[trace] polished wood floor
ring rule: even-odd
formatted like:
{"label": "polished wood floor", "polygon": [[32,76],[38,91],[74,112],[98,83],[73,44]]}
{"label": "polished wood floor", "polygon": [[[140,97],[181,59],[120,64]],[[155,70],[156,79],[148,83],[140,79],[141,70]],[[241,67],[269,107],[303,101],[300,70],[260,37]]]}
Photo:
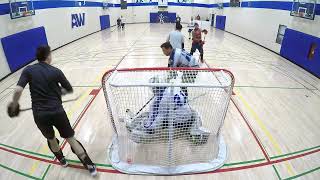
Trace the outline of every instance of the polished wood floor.
{"label": "polished wood floor", "polygon": [[[103,73],[112,68],[151,67],[167,66],[167,58],[162,53],[160,46],[174,26],[167,24],[137,24],[127,26],[123,32],[113,28],[94,34],[70,44],[53,52],[53,65],[61,69],[74,87],[75,93],[63,98],[67,99],[82,95],[76,102],[65,103],[65,109],[76,132],[76,137],[84,144],[92,158],[98,165],[100,173],[95,179],[137,180],[142,179],[158,180],[167,179],[171,180],[194,179],[264,179],[268,180],[279,179],[320,179],[320,80],[299,67],[271,52],[243,39],[216,29],[211,29],[206,37],[205,58],[208,66],[215,68],[225,68],[233,72],[236,82],[232,99],[228,110],[223,129],[223,135],[228,147],[228,159],[225,165],[219,170],[205,174],[182,176],[137,176],[120,174],[111,167],[107,159],[107,149],[113,132],[109,120],[102,90],[98,91],[101,87],[101,77]],[[12,92],[21,70],[0,82],[0,122],[0,179],[10,180],[29,179],[50,179],[54,180],[87,179],[92,179],[85,170],[79,169],[80,165],[67,144],[63,150],[73,167],[64,168],[54,163],[52,153],[48,150],[47,143],[34,123],[32,112],[24,112],[18,118],[10,119],[6,114],[6,104],[12,99]],[[27,86],[21,99],[21,107],[31,107],[30,96]],[[191,42],[187,40],[186,45],[189,50]],[[183,30],[187,38],[187,28]]]}

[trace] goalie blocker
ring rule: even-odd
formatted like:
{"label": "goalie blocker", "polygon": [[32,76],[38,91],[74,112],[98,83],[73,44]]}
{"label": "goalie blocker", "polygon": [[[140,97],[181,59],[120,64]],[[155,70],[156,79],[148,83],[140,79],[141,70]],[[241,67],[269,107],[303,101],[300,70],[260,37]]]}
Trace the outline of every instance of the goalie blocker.
{"label": "goalie blocker", "polygon": [[[112,143],[110,144],[108,156],[113,167],[123,172],[131,174],[162,174],[167,175],[193,173],[211,171],[221,167],[226,159],[226,146],[220,132],[229,102],[234,82],[233,76],[229,71],[212,69],[170,68],[139,68],[137,69],[123,69],[106,72],[102,80],[104,92],[112,125],[115,133]],[[189,72],[197,76],[185,76],[185,72]],[[184,94],[183,88],[188,88],[188,95]],[[193,79],[184,81],[183,77]],[[176,74],[174,77],[168,78],[171,74]]]}

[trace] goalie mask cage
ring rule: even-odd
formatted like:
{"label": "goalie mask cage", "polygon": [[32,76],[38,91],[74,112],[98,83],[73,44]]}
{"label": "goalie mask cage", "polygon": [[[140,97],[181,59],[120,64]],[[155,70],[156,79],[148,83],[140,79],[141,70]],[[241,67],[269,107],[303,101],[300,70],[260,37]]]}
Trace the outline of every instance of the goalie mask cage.
{"label": "goalie mask cage", "polygon": [[225,118],[234,84],[234,78],[231,72],[221,69],[199,68],[195,69],[187,68],[136,68],[132,69],[116,69],[106,72],[102,79],[102,84],[109,114],[109,119],[115,132],[108,150],[108,158],[114,168],[124,173],[132,174],[169,175],[198,173],[212,171],[221,167],[227,158],[227,149],[220,131]]}

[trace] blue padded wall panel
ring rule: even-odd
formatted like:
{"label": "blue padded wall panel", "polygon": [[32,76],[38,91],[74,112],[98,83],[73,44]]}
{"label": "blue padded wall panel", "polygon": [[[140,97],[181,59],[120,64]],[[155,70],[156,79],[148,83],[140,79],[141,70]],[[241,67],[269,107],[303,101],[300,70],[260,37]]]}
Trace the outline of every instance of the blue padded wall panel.
{"label": "blue padded wall panel", "polygon": [[158,13],[150,13],[150,23],[157,23],[158,21]]}
{"label": "blue padded wall panel", "polygon": [[169,21],[171,23],[175,23],[176,21],[176,13],[168,13]]}
{"label": "blue padded wall panel", "polygon": [[222,16],[218,15],[216,17],[216,28],[220,29],[221,30],[225,30],[226,16]]}
{"label": "blue padded wall panel", "polygon": [[8,36],[1,39],[1,41],[6,58],[11,71],[12,72],[14,72],[25,65],[36,59],[35,55],[37,47],[40,45],[48,45],[45,29],[44,27],[39,27],[37,28],[36,28],[25,31]]}
{"label": "blue padded wall panel", "polygon": [[104,16],[100,16],[100,22],[101,30],[103,30],[109,28],[110,28],[110,16],[108,15],[102,15]]}
{"label": "blue padded wall panel", "polygon": [[[175,23],[176,19],[176,13],[165,12],[161,12],[161,14],[164,14],[162,15],[166,17],[165,19],[164,17],[164,22],[167,23]],[[150,13],[150,23],[159,23],[159,17],[160,13],[156,12],[158,13]]]}
{"label": "blue padded wall panel", "polygon": [[[285,32],[284,38],[282,44],[280,52],[280,55],[288,59],[292,62],[298,65],[320,78],[320,38],[307,34],[287,28]],[[316,45],[315,53],[313,59],[308,59],[308,56],[312,43],[315,43]]]}

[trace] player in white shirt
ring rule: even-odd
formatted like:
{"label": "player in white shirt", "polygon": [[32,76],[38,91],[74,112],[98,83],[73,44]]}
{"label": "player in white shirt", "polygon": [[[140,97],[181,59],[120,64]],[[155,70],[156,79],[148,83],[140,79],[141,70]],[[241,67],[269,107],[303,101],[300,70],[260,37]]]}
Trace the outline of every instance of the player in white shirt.
{"label": "player in white shirt", "polygon": [[169,41],[172,46],[174,50],[175,49],[177,48],[180,49],[184,49],[184,37],[182,33],[181,34],[182,25],[180,24],[176,24],[176,30],[169,33],[167,40],[168,43]]}
{"label": "player in white shirt", "polygon": [[123,30],[124,28],[126,19],[122,16],[121,17],[121,26]]}

